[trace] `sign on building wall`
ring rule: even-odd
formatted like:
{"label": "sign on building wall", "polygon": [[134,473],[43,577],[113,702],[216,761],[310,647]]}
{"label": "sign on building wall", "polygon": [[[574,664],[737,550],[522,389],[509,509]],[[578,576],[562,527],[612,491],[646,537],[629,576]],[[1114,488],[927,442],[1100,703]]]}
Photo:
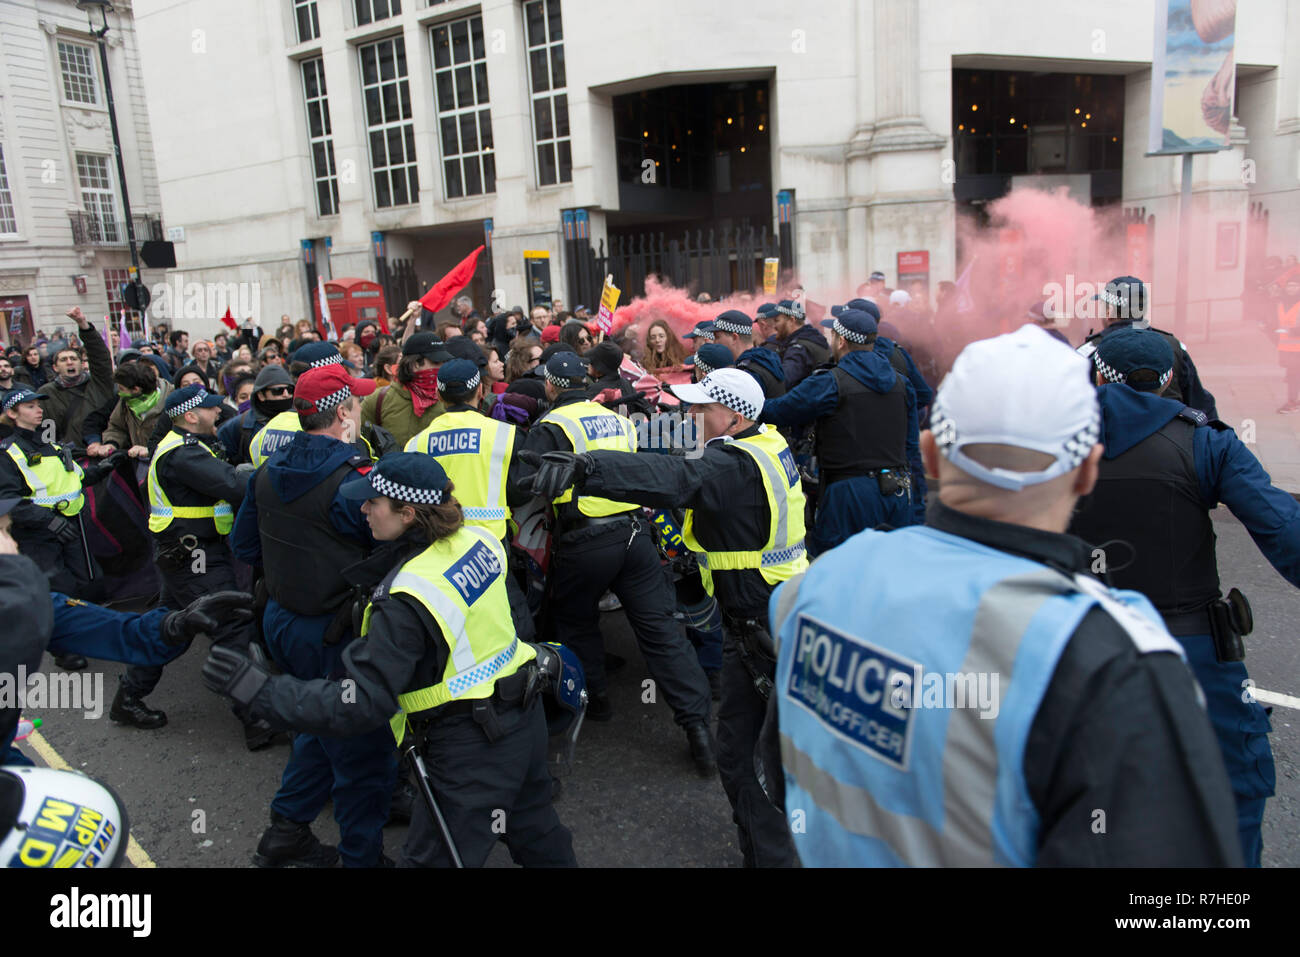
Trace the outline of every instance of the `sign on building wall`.
{"label": "sign on building wall", "polygon": [[928,291],[930,280],[929,251],[907,251],[898,253],[896,259],[898,287],[910,291],[910,283],[920,281]]}
{"label": "sign on building wall", "polygon": [[1156,0],[1148,152],[1172,154],[1215,151],[1228,148],[1235,85],[1234,35],[1237,0]]}
{"label": "sign on building wall", "polygon": [[552,297],[551,290],[549,250],[524,250],[525,271],[530,309],[538,303],[550,304]]}

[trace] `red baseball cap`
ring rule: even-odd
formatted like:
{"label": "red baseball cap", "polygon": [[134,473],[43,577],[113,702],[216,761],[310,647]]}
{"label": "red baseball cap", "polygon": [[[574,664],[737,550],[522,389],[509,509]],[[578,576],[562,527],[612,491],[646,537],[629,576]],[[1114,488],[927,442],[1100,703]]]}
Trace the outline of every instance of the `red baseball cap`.
{"label": "red baseball cap", "polygon": [[542,344],[551,344],[559,341],[560,337],[560,327],[557,325],[550,325],[545,327],[541,331],[540,336]]}
{"label": "red baseball cap", "polygon": [[326,366],[307,370],[298,378],[294,391],[294,399],[301,399],[312,404],[310,409],[300,410],[300,415],[308,415],[335,408],[352,396],[366,396],[375,391],[375,382],[370,379],[358,379],[349,375],[339,363]]}

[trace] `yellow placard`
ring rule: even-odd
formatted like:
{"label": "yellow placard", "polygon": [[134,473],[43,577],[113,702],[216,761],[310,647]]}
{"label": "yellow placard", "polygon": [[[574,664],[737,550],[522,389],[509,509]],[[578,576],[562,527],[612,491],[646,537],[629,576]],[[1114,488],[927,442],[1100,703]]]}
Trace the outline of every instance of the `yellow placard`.
{"label": "yellow placard", "polygon": [[763,289],[765,295],[774,295],[777,291],[779,264],[779,258],[768,258],[764,260]]}
{"label": "yellow placard", "polygon": [[523,257],[526,259],[549,259],[549,251],[545,250],[523,250]]}

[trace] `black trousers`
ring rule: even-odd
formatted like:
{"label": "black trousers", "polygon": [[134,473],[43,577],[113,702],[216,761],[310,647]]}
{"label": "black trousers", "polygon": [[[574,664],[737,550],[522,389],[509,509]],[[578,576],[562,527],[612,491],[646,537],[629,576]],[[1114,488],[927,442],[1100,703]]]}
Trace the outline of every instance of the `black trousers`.
{"label": "black trousers", "polygon": [[[515,707],[498,711],[503,735],[493,743],[470,715],[451,716],[430,726],[423,754],[434,795],[465,867],[482,867],[498,840],[505,842],[515,863],[535,867],[577,867],[570,833],[560,821],[552,803],[552,781],[547,766],[547,729],[542,703],[538,698],[527,711]],[[453,862],[441,832],[420,795],[416,797],[400,867],[452,867]]]}
{"label": "black trousers", "polygon": [[[202,552],[202,571],[197,573],[194,569],[198,556],[191,555],[178,563],[159,558],[159,542],[155,538],[155,558],[163,583],[161,598],[162,605],[173,610],[181,610],[200,597],[220,591],[237,590],[237,580],[234,562],[226,542],[222,539],[198,541],[196,548]],[[122,688],[128,693],[140,697],[150,694],[156,687],[163,674],[163,666],[129,665],[121,679]],[[162,543],[164,549],[170,543]]]}
{"label": "black trousers", "polygon": [[[21,554],[33,560],[48,579],[50,589],[78,599],[98,603],[105,597],[102,572],[93,556],[89,557],[82,538],[69,543],[61,542],[45,530],[15,529],[13,533]],[[81,515],[66,518],[75,525],[81,522]]]}
{"label": "black trousers", "polygon": [[649,671],[680,726],[708,721],[711,702],[709,686],[694,649],[672,614],[677,602],[663,572],[659,556],[644,524],[598,525],[560,537],[552,564],[550,604],[556,640],[572,648],[582,662],[588,687],[593,694],[603,694],[608,687],[604,667],[604,646],[599,624],[599,598],[611,589],[621,602]]}
{"label": "black trousers", "polygon": [[[784,815],[769,801],[758,780],[755,768],[755,752],[766,715],[767,703],[758,693],[736,647],[736,639],[727,632],[724,646],[717,734],[717,760],[721,781],[733,808],[733,818],[738,828],[740,846],[746,867],[789,867],[796,865],[797,857]],[[772,677],[775,668],[768,668],[768,678]]]}

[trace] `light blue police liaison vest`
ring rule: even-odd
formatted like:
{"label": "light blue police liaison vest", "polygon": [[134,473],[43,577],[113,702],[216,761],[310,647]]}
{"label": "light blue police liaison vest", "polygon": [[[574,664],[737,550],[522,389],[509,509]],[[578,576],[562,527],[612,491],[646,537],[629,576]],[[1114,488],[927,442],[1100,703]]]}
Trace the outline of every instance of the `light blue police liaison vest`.
{"label": "light blue police liaison vest", "polygon": [[[1067,642],[1089,609],[1100,602],[1132,637],[1140,652],[1182,652],[1147,599],[1137,593],[1110,590],[1087,576],[1070,577],[1047,566],[930,528],[916,526],[885,533],[867,531],[855,536],[774,592],[769,610],[779,644],[776,678],[787,817],[800,858],[806,866],[1032,866],[1036,859],[1040,821],[1024,780],[1023,763],[1027,736]],[[926,569],[922,576],[897,574],[907,568]],[[863,588],[862,582],[886,582],[890,588]]]}

